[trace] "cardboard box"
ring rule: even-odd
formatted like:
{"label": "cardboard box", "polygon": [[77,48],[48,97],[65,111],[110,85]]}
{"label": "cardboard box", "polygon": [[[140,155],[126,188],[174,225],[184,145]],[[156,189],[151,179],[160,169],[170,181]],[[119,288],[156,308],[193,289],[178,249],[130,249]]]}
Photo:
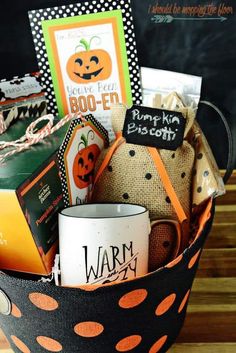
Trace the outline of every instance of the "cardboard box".
{"label": "cardboard box", "polygon": [[40,73],[33,73],[31,74],[27,74],[23,76],[16,76],[10,80],[0,80],[0,134],[4,133],[10,125],[20,119],[32,117],[35,119],[42,116],[46,114],[47,107],[45,95],[42,87],[40,83]]}
{"label": "cardboard box", "polygon": [[[68,127],[66,123],[61,129],[28,150],[16,154],[8,158],[5,162],[0,165],[0,269],[5,269],[43,275],[50,274],[54,258],[58,243],[58,210],[63,207],[62,192],[59,174],[59,170],[57,166],[57,151],[63,139]],[[0,140],[9,141],[14,140],[23,135],[27,127],[34,120],[29,118],[25,120],[19,121],[0,137]]]}

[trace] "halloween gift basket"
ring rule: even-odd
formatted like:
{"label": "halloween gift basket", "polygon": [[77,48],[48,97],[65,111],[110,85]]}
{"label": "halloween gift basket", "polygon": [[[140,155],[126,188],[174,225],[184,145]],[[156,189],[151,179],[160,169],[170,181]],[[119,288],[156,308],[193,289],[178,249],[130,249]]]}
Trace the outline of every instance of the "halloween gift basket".
{"label": "halloween gift basket", "polygon": [[[182,136],[177,147],[170,147],[174,139],[163,138],[158,146],[146,145],[137,141],[137,136],[132,140],[127,132],[127,124],[134,108],[127,109],[124,105],[114,105],[112,109],[113,127],[116,137],[109,147],[102,151],[95,165],[95,180],[89,202],[124,202],[141,204],[149,209],[152,226],[149,247],[149,273],[140,277],[118,282],[112,282],[112,276],[109,284],[87,285],[79,285],[74,288],[56,285],[52,282],[30,280],[15,274],[0,273],[1,326],[15,353],[38,353],[53,352],[76,353],[88,352],[107,353],[124,352],[147,353],[166,352],[176,339],[183,325],[192,285],[202,250],[213,221],[214,213],[214,197],[224,193],[224,187],[207,142],[195,118],[199,102],[200,93],[198,84],[194,94],[181,84],[167,86],[166,81],[159,80],[158,87],[149,87],[145,89],[145,78],[149,74],[143,70],[143,89],[144,105],[149,107],[148,116],[156,116],[157,112],[175,112],[175,118],[183,119]],[[223,116],[214,105],[210,105],[209,109],[216,109],[226,126],[229,137],[229,160],[225,182],[232,171],[232,136]],[[141,107],[134,107],[140,112],[144,114]],[[166,147],[165,142],[171,143]],[[124,126],[124,120],[128,121]]]}

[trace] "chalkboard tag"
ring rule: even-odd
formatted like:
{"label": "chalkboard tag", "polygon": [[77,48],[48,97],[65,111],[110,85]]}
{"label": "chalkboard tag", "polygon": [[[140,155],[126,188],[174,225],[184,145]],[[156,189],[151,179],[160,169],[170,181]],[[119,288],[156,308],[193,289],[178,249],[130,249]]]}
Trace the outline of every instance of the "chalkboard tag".
{"label": "chalkboard tag", "polygon": [[160,149],[176,150],[183,142],[186,121],[181,112],[153,108],[142,106],[133,105],[130,109],[127,110],[124,124],[123,133],[127,143],[129,143],[153,147]]}

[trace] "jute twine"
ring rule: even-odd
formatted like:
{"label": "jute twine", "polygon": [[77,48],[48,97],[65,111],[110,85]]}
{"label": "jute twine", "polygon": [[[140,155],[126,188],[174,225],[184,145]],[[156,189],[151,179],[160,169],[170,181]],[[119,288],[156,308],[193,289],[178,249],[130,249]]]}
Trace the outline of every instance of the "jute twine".
{"label": "jute twine", "polygon": [[[81,117],[81,113],[77,114],[69,114],[62,118],[54,127],[53,124],[54,120],[54,116],[51,114],[46,115],[37,119],[28,126],[24,135],[20,138],[14,141],[0,141],[0,150],[9,149],[7,152],[0,154],[0,163],[2,163],[9,157],[17,153],[19,153],[30,148],[30,146],[34,145],[41,141],[46,137],[52,134],[59,129],[69,121],[75,118]],[[37,125],[42,121],[47,121],[45,126],[39,130],[37,129]]]}

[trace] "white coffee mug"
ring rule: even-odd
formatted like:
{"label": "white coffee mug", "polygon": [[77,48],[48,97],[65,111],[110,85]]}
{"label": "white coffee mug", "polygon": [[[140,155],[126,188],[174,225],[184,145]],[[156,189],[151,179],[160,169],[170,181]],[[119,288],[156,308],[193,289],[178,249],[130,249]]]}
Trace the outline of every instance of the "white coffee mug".
{"label": "white coffee mug", "polygon": [[149,214],[146,208],[138,205],[117,203],[87,204],[69,207],[63,210],[59,213],[59,246],[61,278],[61,285],[75,286],[88,284],[92,285],[96,285],[125,280],[146,274],[148,271],[148,256],[150,225]]}

